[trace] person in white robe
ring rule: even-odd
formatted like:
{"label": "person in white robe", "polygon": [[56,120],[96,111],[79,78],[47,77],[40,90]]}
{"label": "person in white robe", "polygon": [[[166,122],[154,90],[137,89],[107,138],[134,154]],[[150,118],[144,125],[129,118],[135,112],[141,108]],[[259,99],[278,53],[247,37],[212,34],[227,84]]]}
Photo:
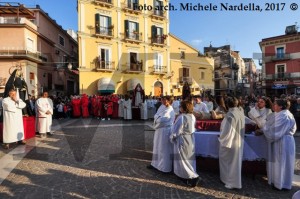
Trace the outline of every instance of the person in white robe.
{"label": "person in white robe", "polygon": [[172,155],[173,150],[171,141],[170,140],[171,129],[175,119],[175,114],[171,105],[173,101],[173,97],[167,96],[163,98],[162,103],[154,117],[154,125],[155,131],[153,143],[153,152],[151,164],[146,168],[152,169],[156,169],[162,172],[163,172],[167,173],[172,171],[172,164],[173,160]]}
{"label": "person in white robe", "polygon": [[148,117],[149,119],[153,119],[155,114],[155,109],[154,102],[152,98],[153,97],[148,97],[150,98],[146,100],[147,102],[148,111],[147,109],[148,115]]}
{"label": "person in white robe", "polygon": [[235,98],[229,97],[226,101],[227,106],[229,109],[221,124],[219,142],[220,142],[219,153],[219,157],[220,179],[224,183],[226,188],[231,189],[236,188],[241,189],[242,187],[241,175],[242,163],[243,149],[244,145],[245,123],[245,116],[242,109],[238,107],[238,100]]}
{"label": "person in white robe", "polygon": [[123,103],[124,116],[124,120],[131,120],[132,118],[132,102],[127,94],[126,96],[125,94],[125,99]]}
{"label": "person in white robe", "polygon": [[271,100],[265,97],[263,97],[258,100],[256,107],[251,108],[249,112],[248,113],[249,118],[251,119],[255,122],[258,127],[258,128],[262,128],[266,122],[266,117],[272,113],[271,107],[272,109],[272,104]]}
{"label": "person in white robe", "polygon": [[140,113],[142,121],[143,120],[147,120],[148,119],[148,115],[147,110],[148,109],[147,106],[147,102],[145,101],[142,103],[140,103],[140,108],[139,106],[140,110]]}
{"label": "person in white robe", "polygon": [[123,118],[124,116],[124,100],[122,95],[118,101],[118,116],[119,118]]}
{"label": "person in white robe", "polygon": [[45,138],[47,133],[50,134],[52,134],[51,129],[52,123],[53,107],[53,103],[51,99],[49,98],[48,97],[48,92],[44,91],[42,95],[36,102],[37,109],[38,115],[38,131],[41,135],[42,138]]}
{"label": "person in white robe", "polygon": [[288,104],[287,100],[279,99],[274,102],[273,109],[276,112],[268,116],[266,123],[262,129],[263,132],[268,142],[268,156],[267,167],[268,183],[278,189],[291,189],[293,180],[295,160],[295,141],[293,136],[295,133],[297,128],[295,120],[293,115],[288,109]]}
{"label": "person in white robe", "polygon": [[174,99],[174,102],[172,104],[173,110],[174,108],[175,115],[179,115],[179,110],[180,102],[178,98]]}
{"label": "person in white robe", "polygon": [[188,101],[182,101],[180,104],[180,110],[181,114],[177,117],[174,124],[172,128],[170,139],[173,144],[174,162],[173,160],[174,169],[174,173],[180,178],[182,178],[187,185],[193,187],[197,186],[199,180],[199,176],[196,172],[195,144],[195,140],[194,136],[196,119],[193,114],[193,104]]}
{"label": "person in white robe", "polygon": [[24,144],[24,129],[23,124],[22,109],[26,107],[26,104],[17,96],[19,96],[15,90],[10,90],[8,94],[9,94],[9,96],[3,99],[2,103],[3,111],[3,138],[4,148],[9,149],[10,143],[17,142]]}

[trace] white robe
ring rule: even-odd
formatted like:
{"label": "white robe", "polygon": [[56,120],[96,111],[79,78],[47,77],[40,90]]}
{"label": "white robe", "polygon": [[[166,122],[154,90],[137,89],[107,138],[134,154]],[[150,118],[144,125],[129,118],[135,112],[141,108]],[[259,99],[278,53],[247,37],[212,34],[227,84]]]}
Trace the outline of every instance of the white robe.
{"label": "white robe", "polygon": [[179,113],[180,101],[178,100],[174,100],[172,104],[173,110],[174,108],[175,115],[178,115]]}
{"label": "white robe", "polygon": [[24,138],[24,130],[22,113],[22,109],[26,107],[26,105],[20,98],[18,104],[9,97],[5,97],[2,102],[3,112],[3,143],[11,143],[23,140]]}
{"label": "white robe", "polygon": [[148,118],[150,119],[154,118],[155,113],[155,109],[154,102],[152,99],[149,99],[145,101],[147,104],[148,111],[147,109]]}
{"label": "white robe", "polygon": [[[43,134],[44,133],[51,132],[52,119],[53,111],[53,103],[51,99],[50,98],[46,98],[40,97],[36,102],[37,109],[38,113],[38,132]],[[46,114],[47,110],[51,112],[51,114]]]}
{"label": "white robe", "polygon": [[146,120],[148,119],[147,106],[146,102],[140,104],[140,109],[141,119]]}
{"label": "white robe", "polygon": [[180,114],[177,118],[172,128],[172,133],[170,139],[173,144],[174,162],[174,172],[178,177],[186,179],[191,179],[199,177],[196,171],[195,145],[195,140],[194,136],[195,128],[195,124],[196,120],[193,114]]}
{"label": "white robe", "polygon": [[120,118],[124,117],[124,106],[123,102],[124,104],[124,99],[119,99],[118,102],[118,117],[122,117]]}
{"label": "white robe", "polygon": [[173,150],[172,149],[172,144],[170,141],[171,128],[173,124],[175,118],[175,114],[173,110],[172,106],[167,107],[163,105],[161,105],[154,117],[154,125],[155,131],[153,143],[153,152],[151,165],[157,169],[163,172],[171,172],[172,170],[172,161],[173,163],[172,154]]}
{"label": "white robe", "polygon": [[293,136],[297,129],[294,117],[288,110],[283,110],[279,112],[271,114],[267,119],[266,123],[262,130],[263,130],[265,136],[268,141],[268,159],[267,164],[268,184],[274,184],[275,187],[279,189],[285,188],[286,189],[292,189],[292,184],[294,171],[295,159],[295,141]]}
{"label": "white robe", "polygon": [[123,103],[124,109],[123,107],[124,113],[124,119],[131,120],[132,118],[132,108],[131,104],[132,102],[129,98],[127,101],[126,99]]}
{"label": "white robe", "polygon": [[267,116],[271,114],[272,113],[271,109],[266,108],[258,109],[260,108],[255,108],[259,116],[258,117],[254,117],[249,110],[248,114],[249,118],[253,120],[257,124],[259,128],[261,128],[265,125]]}
{"label": "white robe", "polygon": [[138,87],[136,92],[135,95],[135,106],[138,107],[139,107],[139,104],[143,102],[141,94],[141,90],[140,87]]}
{"label": "white robe", "polygon": [[219,140],[220,144],[219,153],[219,157],[220,177],[221,181],[227,185],[233,188],[242,188],[241,175],[242,161],[244,141],[245,127],[245,117],[242,109],[237,108],[230,108],[228,112],[223,120],[221,124],[221,132]]}

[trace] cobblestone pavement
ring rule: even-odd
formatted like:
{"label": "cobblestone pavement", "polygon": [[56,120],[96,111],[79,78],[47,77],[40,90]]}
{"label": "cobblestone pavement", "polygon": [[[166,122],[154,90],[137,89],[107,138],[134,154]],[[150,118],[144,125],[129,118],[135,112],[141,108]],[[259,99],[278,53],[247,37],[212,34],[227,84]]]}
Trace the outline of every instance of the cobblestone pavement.
{"label": "cobblestone pavement", "polygon": [[[154,132],[149,126],[150,122],[137,121],[126,122],[118,120],[104,121],[93,119],[75,119],[69,120],[55,121],[56,131],[54,135],[43,140],[35,138],[36,147],[26,154],[0,185],[0,198],[98,198],[223,198],[290,198],[300,187],[295,187],[290,191],[275,191],[267,183],[266,176],[256,175],[254,179],[250,176],[243,176],[243,188],[239,190],[227,190],[219,180],[219,174],[215,172],[197,171],[203,180],[196,188],[186,187],[177,177],[171,174],[162,174],[156,171],[146,169],[151,159],[152,144]],[[295,173],[300,174],[300,149],[297,145],[297,160]],[[0,150],[0,166],[3,158],[10,151]],[[20,158],[23,154],[14,154],[14,159]],[[299,143],[300,137],[296,137],[296,143]]]}

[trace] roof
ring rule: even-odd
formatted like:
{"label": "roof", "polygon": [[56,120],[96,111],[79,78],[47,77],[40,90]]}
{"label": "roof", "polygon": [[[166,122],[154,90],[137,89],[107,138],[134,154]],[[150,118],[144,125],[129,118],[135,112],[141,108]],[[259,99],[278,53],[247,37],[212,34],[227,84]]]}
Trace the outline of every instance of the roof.
{"label": "roof", "polygon": [[34,12],[31,11],[22,4],[16,3],[14,3],[0,2],[0,16],[3,17],[9,17],[13,16],[24,17],[31,19],[35,19]]}
{"label": "roof", "polygon": [[168,34],[173,37],[174,37],[174,38],[188,46],[197,52],[201,52],[200,51],[189,44],[176,36],[174,34],[170,33]]}

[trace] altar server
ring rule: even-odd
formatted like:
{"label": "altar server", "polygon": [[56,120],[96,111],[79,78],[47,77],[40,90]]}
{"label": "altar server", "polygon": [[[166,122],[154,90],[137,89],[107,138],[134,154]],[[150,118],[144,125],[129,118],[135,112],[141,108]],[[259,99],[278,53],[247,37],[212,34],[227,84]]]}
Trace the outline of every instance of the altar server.
{"label": "altar server", "polygon": [[268,141],[269,146],[267,167],[268,183],[278,189],[291,189],[293,180],[295,160],[295,141],[293,136],[297,128],[295,120],[291,113],[288,109],[288,101],[283,99],[279,99],[274,102],[273,108],[275,113],[274,113],[267,117],[267,121],[262,130],[264,134]]}
{"label": "altar server", "polygon": [[187,101],[182,101],[180,104],[180,110],[181,114],[177,118],[172,128],[172,133],[170,137],[171,141],[173,144],[174,162],[173,160],[174,168],[174,172],[178,177],[182,178],[187,185],[193,187],[197,186],[199,181],[199,177],[196,171],[195,145],[195,140],[194,136],[195,128],[195,124],[196,120],[193,114],[193,106],[191,102]]}
{"label": "altar server", "polygon": [[125,99],[123,103],[124,111],[124,115],[123,113],[124,119],[125,120],[131,120],[132,118],[132,108],[131,104],[132,102],[128,95],[125,95]]}
{"label": "altar server", "polygon": [[162,172],[171,172],[172,170],[172,163],[173,161],[172,156],[173,150],[172,145],[169,139],[170,137],[171,132],[171,128],[174,122],[175,116],[174,110],[173,109],[171,105],[172,105],[173,99],[171,96],[165,96],[162,100],[162,104],[158,110],[154,117],[154,125],[155,131],[153,143],[153,152],[151,166],[150,164],[147,168],[151,169],[154,168]]}
{"label": "altar server", "polygon": [[238,108],[238,100],[235,98],[229,97],[226,101],[227,107],[229,108],[228,112],[223,120],[221,124],[221,132],[219,140],[220,143],[219,154],[220,180],[224,183],[226,188],[230,189],[235,188],[242,189],[241,175],[242,161],[244,143],[245,125],[245,117],[242,109]]}
{"label": "altar server", "polygon": [[53,103],[51,99],[49,98],[48,97],[48,92],[44,91],[42,95],[36,102],[37,109],[38,113],[38,131],[41,135],[42,139],[46,137],[46,133],[51,134],[52,134],[51,129],[52,122],[53,108]]}
{"label": "altar server", "polygon": [[4,148],[9,149],[9,144],[14,142],[21,141],[19,142],[24,143],[26,142],[22,141],[24,138],[24,131],[22,115],[22,109],[25,108],[26,104],[18,96],[16,91],[11,89],[8,93],[9,96],[3,99],[2,103],[3,109],[3,138]]}

